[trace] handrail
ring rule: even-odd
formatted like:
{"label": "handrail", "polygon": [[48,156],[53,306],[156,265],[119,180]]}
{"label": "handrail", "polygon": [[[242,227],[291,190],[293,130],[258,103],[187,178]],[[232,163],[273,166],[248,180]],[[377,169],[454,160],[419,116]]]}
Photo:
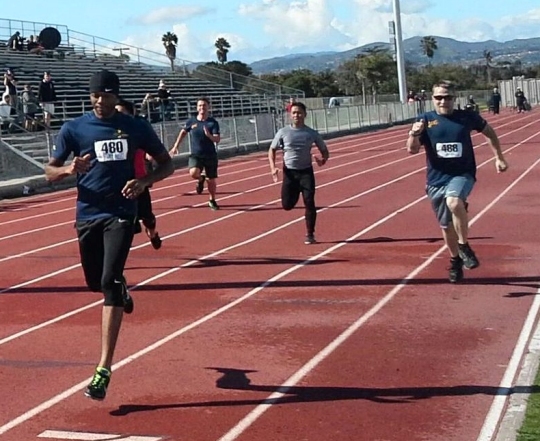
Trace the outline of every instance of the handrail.
{"label": "handrail", "polygon": [[[137,63],[142,63],[144,61],[151,66],[163,67],[170,66],[170,60],[165,54],[104,38],[69,29],[67,26],[0,18],[0,37],[8,38],[17,30],[25,32],[25,27],[33,29],[33,33],[37,34],[36,25],[40,24],[57,28],[61,34],[67,41],[68,46],[77,46],[83,50],[87,48],[93,50],[94,56],[100,52],[114,54],[114,46],[128,47],[136,52]],[[204,69],[190,71],[191,75],[201,75],[206,79],[226,85],[233,89],[239,86],[262,93],[283,96],[304,97],[304,92],[298,89],[273,83],[254,77],[249,77],[204,65]],[[188,66],[196,66],[196,63],[177,57],[175,61],[180,61],[184,68],[180,71],[174,73],[188,75]],[[9,36],[2,33],[3,29],[8,29]],[[3,23],[7,21],[7,26]]]}

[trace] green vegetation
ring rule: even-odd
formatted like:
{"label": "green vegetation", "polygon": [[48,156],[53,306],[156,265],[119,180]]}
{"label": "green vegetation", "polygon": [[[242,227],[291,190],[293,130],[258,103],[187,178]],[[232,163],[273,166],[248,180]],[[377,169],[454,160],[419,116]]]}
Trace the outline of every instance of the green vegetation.
{"label": "green vegetation", "polygon": [[[540,440],[540,394],[536,393],[532,393],[529,397],[527,405],[527,409],[524,422],[521,428],[518,432],[518,436],[516,441],[536,441]],[[540,372],[538,372],[534,383],[535,388],[540,385]]]}
{"label": "green vegetation", "polygon": [[[344,62],[336,69],[313,73],[310,69],[302,69],[276,74],[265,74],[255,77],[250,67],[241,61],[227,61],[229,51],[231,46],[227,40],[221,37],[215,43],[218,62],[209,62],[198,67],[195,71],[196,76],[215,81],[222,70],[224,82],[229,80],[231,72],[248,78],[242,79],[233,75],[232,86],[238,90],[250,91],[250,78],[256,78],[280,85],[302,90],[306,97],[349,96],[358,95],[375,98],[376,94],[397,94],[399,90],[396,64],[391,53],[382,47],[371,47],[355,57]],[[466,66],[457,63],[432,65],[431,60],[438,49],[438,45],[435,37],[427,36],[420,41],[420,49],[427,58],[427,65],[414,65],[406,62],[407,88],[418,92],[423,89],[429,90],[435,82],[445,79],[455,82],[459,90],[488,90],[496,86],[498,80],[507,80],[522,75],[528,78],[540,78],[540,66],[525,66],[519,61],[494,63],[491,51],[484,50],[483,59],[476,64]]]}

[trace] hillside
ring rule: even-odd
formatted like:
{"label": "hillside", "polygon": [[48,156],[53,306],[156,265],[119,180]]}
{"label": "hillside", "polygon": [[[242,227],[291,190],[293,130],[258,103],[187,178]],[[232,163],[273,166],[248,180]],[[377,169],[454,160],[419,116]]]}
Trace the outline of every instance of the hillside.
{"label": "hillside", "polygon": [[[491,40],[480,42],[465,42],[443,37],[434,36],[439,46],[432,60],[432,64],[455,63],[473,64],[477,62],[484,63],[483,50],[489,50],[493,58],[493,63],[521,60],[522,64],[540,64],[540,38],[518,39],[505,42],[499,42]],[[257,61],[250,64],[254,74],[285,72],[298,69],[308,69],[315,72],[336,68],[345,61],[354,57],[370,48],[379,47],[390,49],[389,43],[379,42],[381,43],[372,43],[350,50],[342,52],[328,52],[295,54]],[[417,64],[427,64],[427,59],[422,53],[420,46],[421,37],[413,37],[403,41],[404,54],[406,62]]]}

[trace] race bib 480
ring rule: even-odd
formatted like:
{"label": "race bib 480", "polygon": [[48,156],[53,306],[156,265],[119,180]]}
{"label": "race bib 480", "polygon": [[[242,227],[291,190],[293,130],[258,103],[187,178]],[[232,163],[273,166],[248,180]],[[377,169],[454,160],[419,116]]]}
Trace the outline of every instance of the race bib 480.
{"label": "race bib 480", "polygon": [[99,162],[118,161],[122,161],[127,159],[128,149],[128,143],[127,139],[114,139],[110,140],[102,140],[94,142],[94,146],[96,157]]}
{"label": "race bib 480", "polygon": [[438,156],[442,158],[458,158],[462,156],[463,148],[462,143],[458,142],[454,142],[450,143],[436,143],[436,151]]}

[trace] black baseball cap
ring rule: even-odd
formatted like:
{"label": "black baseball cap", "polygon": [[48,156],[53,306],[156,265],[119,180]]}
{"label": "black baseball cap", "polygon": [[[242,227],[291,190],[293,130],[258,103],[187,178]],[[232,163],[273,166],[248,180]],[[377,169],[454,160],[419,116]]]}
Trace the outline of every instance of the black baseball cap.
{"label": "black baseball cap", "polygon": [[101,92],[110,93],[117,95],[119,95],[120,87],[120,82],[118,76],[114,73],[110,71],[103,69],[93,74],[90,79],[89,90],[90,93],[97,93]]}

